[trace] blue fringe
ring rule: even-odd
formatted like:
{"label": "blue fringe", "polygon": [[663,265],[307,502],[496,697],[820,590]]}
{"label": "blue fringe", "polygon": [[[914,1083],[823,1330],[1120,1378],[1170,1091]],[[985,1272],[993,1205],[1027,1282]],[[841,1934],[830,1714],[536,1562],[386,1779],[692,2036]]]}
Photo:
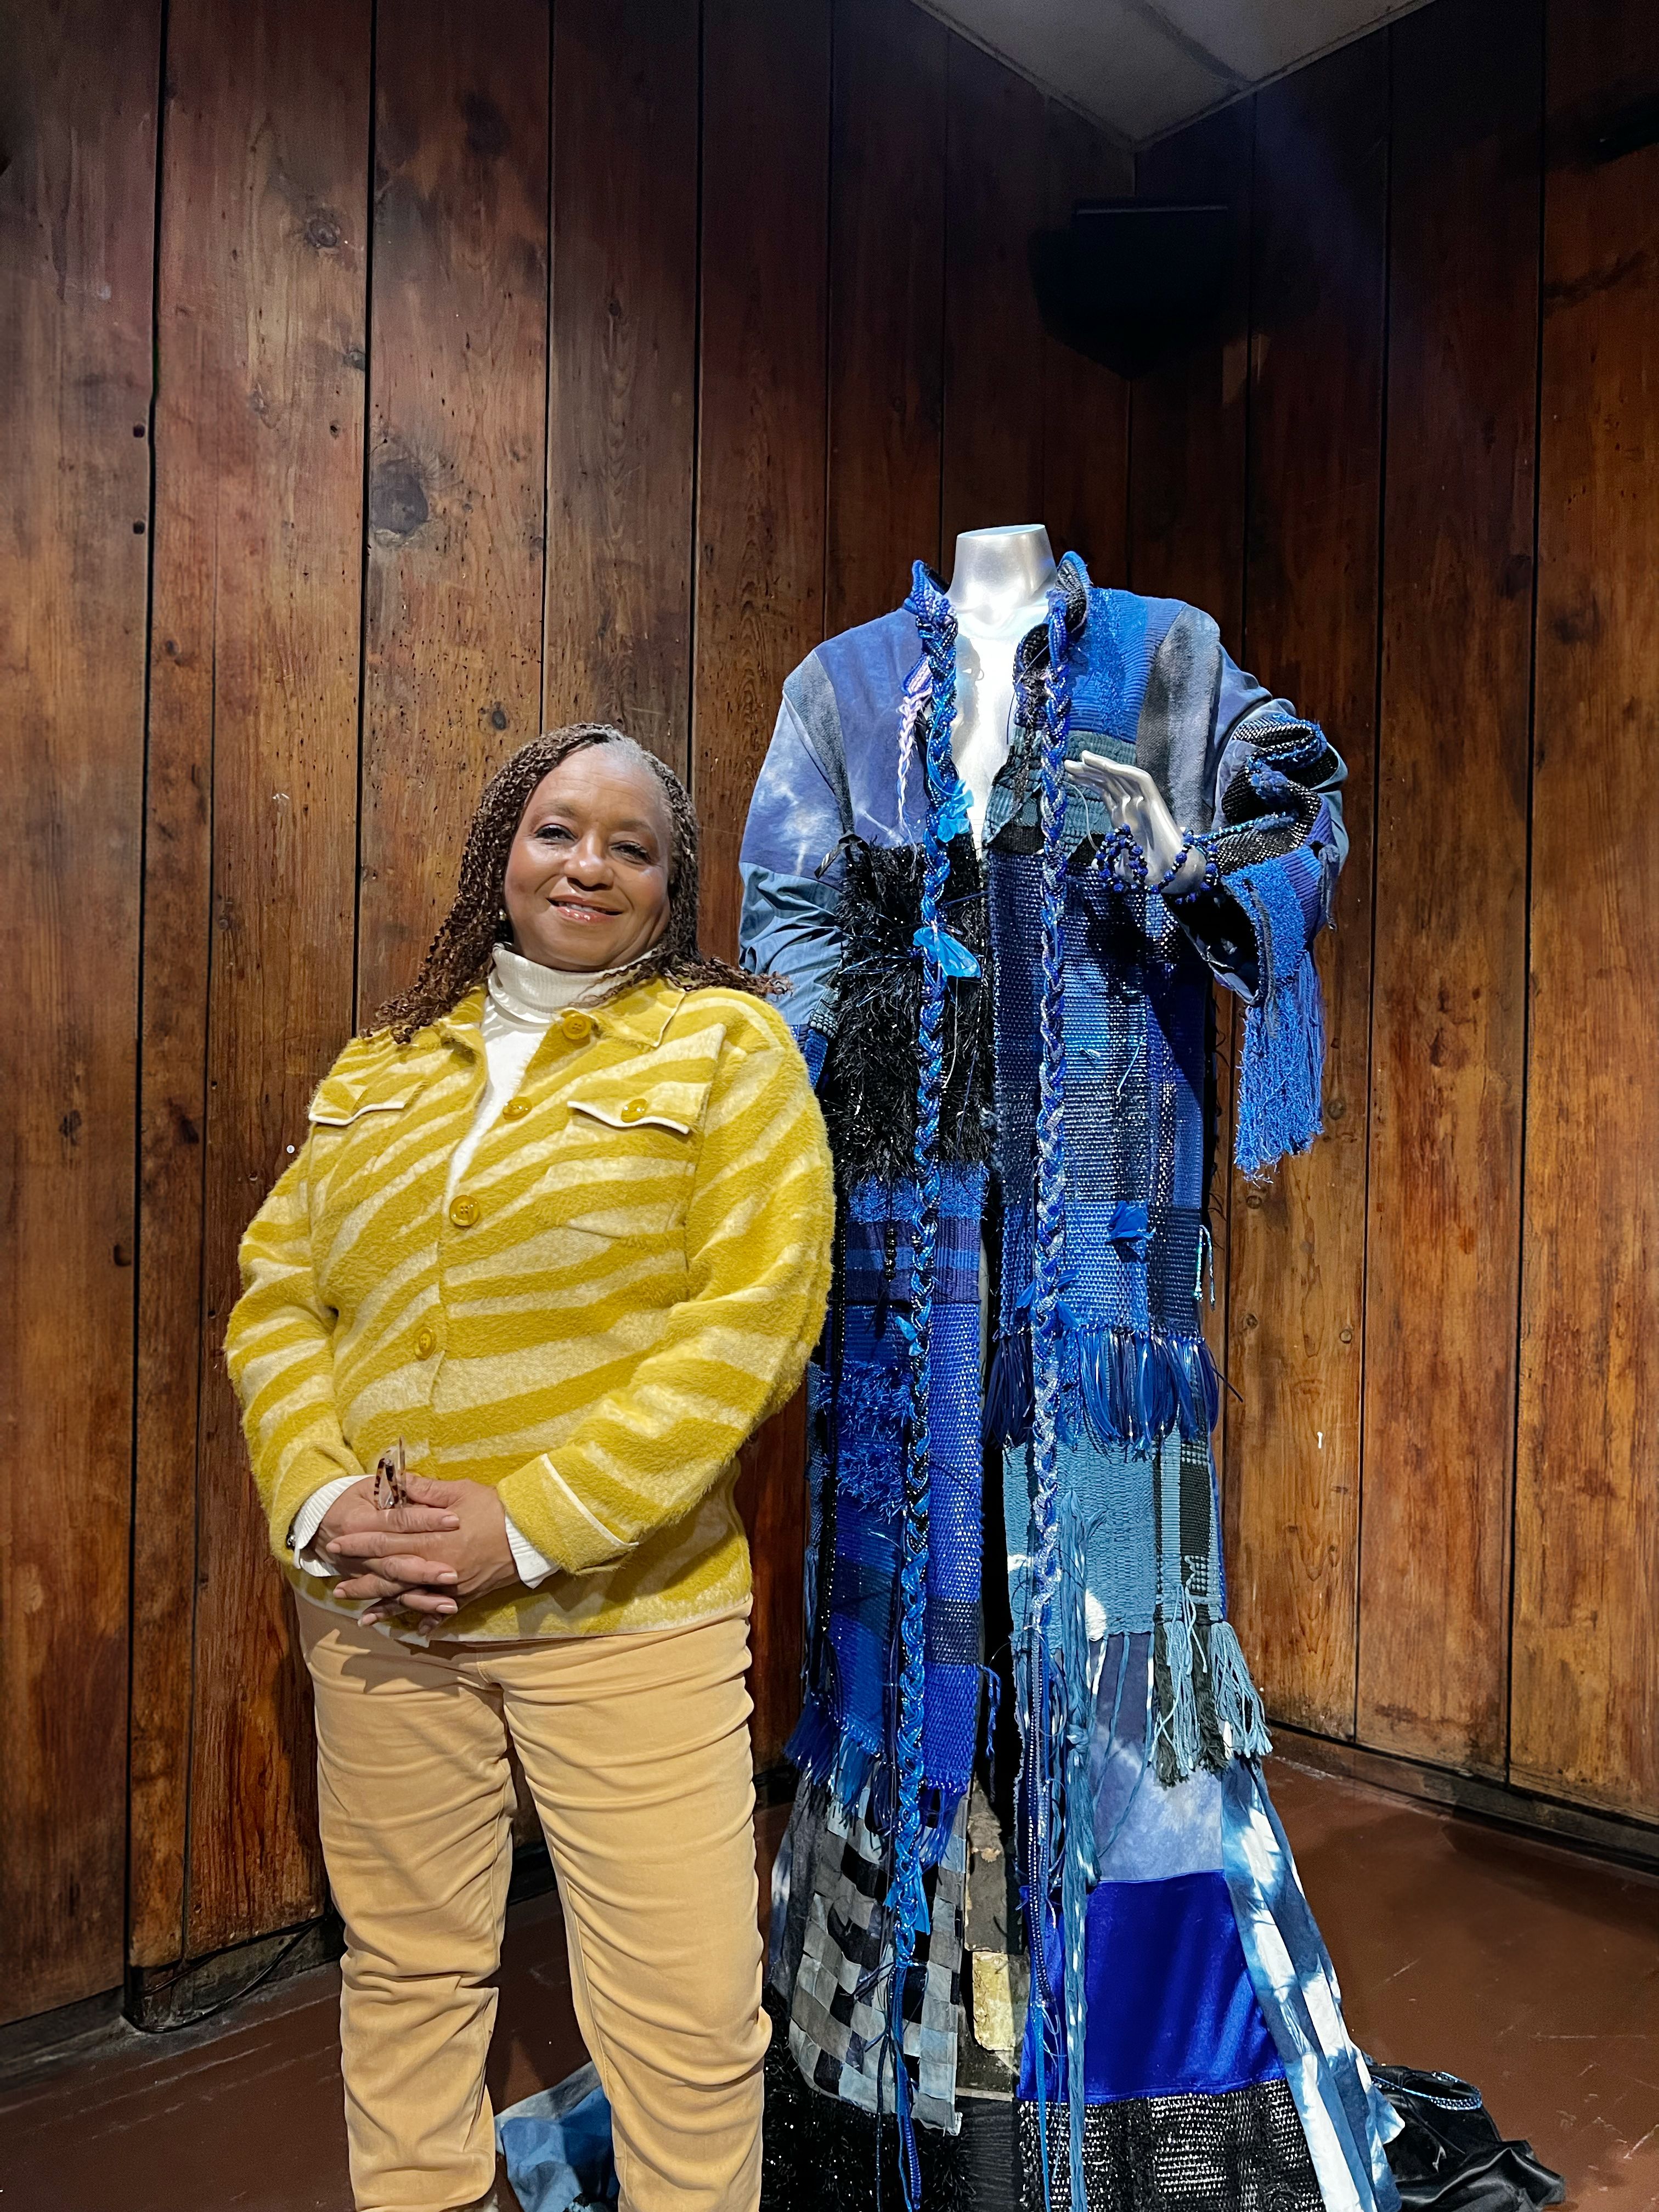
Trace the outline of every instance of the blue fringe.
{"label": "blue fringe", "polygon": [[1209,1633],[1207,1659],[1215,1713],[1228,1731],[1231,1750],[1236,1757],[1249,1759],[1267,1757],[1273,1750],[1261,1698],[1252,1681],[1235,1631],[1227,1621],[1212,1622]]}
{"label": "blue fringe", "polygon": [[[846,1812],[854,1811],[869,1786],[865,1816],[875,1833],[891,1835],[898,1816],[897,1772],[891,1758],[844,1734],[818,1697],[809,1694],[800,1718],[785,1748],[785,1756],[806,1782],[826,1786],[832,1800]],[[939,1865],[949,1846],[963,1789],[924,1789],[921,1800],[922,1823],[918,1863],[923,1869]]]}
{"label": "blue fringe", "polygon": [[786,1747],[785,1756],[807,1781],[827,1785],[835,1802],[850,1810],[858,1800],[878,1761],[879,1753],[846,1732],[817,1695],[809,1693],[799,1721]]}
{"label": "blue fringe", "polygon": [[1306,1151],[1322,1129],[1322,1080],[1326,1047],[1326,1028],[1322,988],[1311,952],[1305,952],[1286,982],[1272,986],[1261,1002],[1248,1006],[1240,1079],[1236,1152],[1237,1166],[1249,1177],[1261,1180],[1281,1158]]}
{"label": "blue fringe", "polygon": [[[1221,1385],[1205,1338],[1083,1325],[1066,1331],[1067,1370],[1075,1388],[1067,1391],[1073,1433],[1079,1423],[1102,1448],[1125,1443],[1150,1449],[1176,1430],[1190,1442],[1207,1438],[1218,1418]],[[989,1444],[1004,1447],[1024,1443],[1030,1432],[1034,1407],[1029,1329],[1024,1324],[998,1335],[986,1390],[985,1432]]]}
{"label": "blue fringe", "polygon": [[1034,1389],[1029,1326],[1023,1322],[998,1334],[991,1358],[985,1390],[983,1418],[986,1443],[997,1447],[1023,1443],[1029,1438],[1035,1412]]}

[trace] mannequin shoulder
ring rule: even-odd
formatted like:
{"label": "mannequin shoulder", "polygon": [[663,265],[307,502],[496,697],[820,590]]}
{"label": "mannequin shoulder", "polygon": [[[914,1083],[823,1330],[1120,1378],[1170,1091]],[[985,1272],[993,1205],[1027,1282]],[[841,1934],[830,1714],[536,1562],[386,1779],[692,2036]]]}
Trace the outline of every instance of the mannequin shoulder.
{"label": "mannequin shoulder", "polygon": [[786,696],[797,685],[807,688],[826,680],[837,692],[874,684],[884,688],[895,683],[901,684],[919,655],[920,647],[915,620],[901,609],[824,639],[798,666],[785,684]]}
{"label": "mannequin shoulder", "polygon": [[1149,652],[1156,652],[1178,624],[1182,633],[1194,640],[1219,640],[1218,625],[1206,611],[1180,599],[1150,596],[1114,588],[1095,587],[1091,592],[1091,619],[1098,616],[1109,628],[1131,625],[1144,631]]}

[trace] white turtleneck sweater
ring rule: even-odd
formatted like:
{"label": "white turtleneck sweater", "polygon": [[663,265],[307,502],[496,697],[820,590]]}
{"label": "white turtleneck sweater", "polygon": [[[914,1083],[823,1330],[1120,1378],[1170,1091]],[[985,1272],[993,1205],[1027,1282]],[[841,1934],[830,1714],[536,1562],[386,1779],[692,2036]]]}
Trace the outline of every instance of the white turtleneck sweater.
{"label": "white turtleneck sweater", "polygon": [[[571,973],[545,967],[499,945],[489,979],[481,1027],[486,1060],[486,1080],[471,1124],[452,1155],[445,1197],[452,1197],[481,1141],[520,1085],[531,1060],[552,1021],[567,1008],[599,994],[615,971]],[[343,1570],[312,1549],[313,1539],[331,1504],[360,1478],[346,1476],[325,1485],[310,1495],[295,1519],[289,1540],[297,1566],[319,1578],[337,1577]],[[553,1571],[553,1565],[530,1542],[508,1516],[505,1532],[521,1583],[533,1588]]]}

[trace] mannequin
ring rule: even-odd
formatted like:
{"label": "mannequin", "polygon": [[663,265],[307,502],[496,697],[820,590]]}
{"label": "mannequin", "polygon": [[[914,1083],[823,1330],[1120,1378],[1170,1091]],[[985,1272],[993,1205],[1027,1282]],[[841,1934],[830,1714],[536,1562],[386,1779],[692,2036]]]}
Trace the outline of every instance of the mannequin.
{"label": "mannequin", "polygon": [[[1231,662],[1202,610],[1092,585],[1082,562],[1028,524],[963,533],[948,592],[921,562],[902,608],[824,641],[788,677],[742,848],[744,960],[789,979],[783,1010],[812,1071],[836,1164],[840,1243],[830,1324],[808,1389],[812,1525],[805,1711],[789,1752],[801,1775],[786,1853],[769,1988],[801,2106],[793,2157],[803,2177],[823,2164],[823,2129],[896,2117],[906,2201],[954,2140],[967,1815],[981,1712],[983,1481],[1001,1489],[1021,1759],[1019,1856],[1032,1983],[1014,2106],[1024,2205],[1113,2212],[1204,2203],[1207,2212],[1397,2212],[1383,2145],[1393,2127],[1342,2025],[1339,1997],[1259,1772],[1268,1736],[1227,1609],[1212,1442],[1220,1389],[1203,1334],[1214,1138],[1213,983],[1244,1000],[1235,1158],[1255,1176],[1318,1134],[1324,1027],[1314,953],[1344,856],[1340,758],[1316,726]],[[979,1261],[995,1253],[996,1327],[981,1338]],[[1182,2175],[1177,2196],[1147,2195],[1143,2176]]]}
{"label": "mannequin", "polygon": [[[1016,650],[1027,634],[1046,620],[1048,596],[1058,568],[1045,526],[1038,523],[979,528],[958,534],[948,596],[957,622],[957,712],[951,749],[958,773],[970,793],[969,820],[976,844],[981,843],[991,788],[1007,757],[1013,701],[1013,664]],[[1165,877],[1181,854],[1183,835],[1146,770],[1086,753],[1071,769],[1073,781],[1107,801],[1115,826],[1127,829],[1140,848],[1154,878]],[[1188,853],[1170,887],[1179,895],[1203,873],[1202,855]]]}

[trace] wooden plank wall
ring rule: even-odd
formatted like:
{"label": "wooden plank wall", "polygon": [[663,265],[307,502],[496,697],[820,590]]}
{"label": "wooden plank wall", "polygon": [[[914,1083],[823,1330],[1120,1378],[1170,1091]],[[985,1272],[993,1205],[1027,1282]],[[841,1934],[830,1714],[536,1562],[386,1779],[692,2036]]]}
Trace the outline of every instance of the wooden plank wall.
{"label": "wooden plank wall", "polygon": [[0,2003],[15,2014],[63,2004],[119,1979],[123,1955],[137,1100],[132,1076],[138,1001],[140,857],[143,822],[144,659],[150,495],[154,231],[160,1],[71,0],[51,12],[0,7],[0,50],[33,97],[0,96],[0,439],[8,481],[0,507],[0,800],[9,828],[0,878],[0,933],[13,994],[0,1194]]}
{"label": "wooden plank wall", "polygon": [[[1040,334],[1024,270],[1029,231],[1129,178],[1108,139],[903,0],[251,0],[245,9],[3,3],[12,72],[0,170],[0,431],[15,460],[0,520],[0,683],[11,840],[1,923],[21,986],[6,1169],[0,1575],[0,2020],[28,2015],[307,1918],[319,1903],[305,1694],[217,1354],[240,1227],[296,1139],[309,1086],[348,1030],[408,972],[444,900],[476,782],[538,723],[616,718],[689,775],[707,819],[706,934],[730,948],[740,822],[783,674],[817,637],[883,611],[962,526],[1042,517],[1107,580],[1199,600],[1247,664],[1328,721],[1349,759],[1352,854],[1324,966],[1333,1045],[1325,1146],[1266,1189],[1224,1194],[1216,1337],[1231,1373],[1224,1467],[1237,1615],[1276,1715],[1364,1751],[1480,1778],[1515,1810],[1574,1805],[1659,1826],[1659,1524],[1649,1507],[1656,1417],[1655,1105],[1638,1058],[1659,975],[1650,544],[1659,517],[1659,405],[1648,360],[1659,255],[1659,27],[1642,0],[1443,0],[1146,154],[1144,191],[1225,199],[1239,238],[1233,292],[1213,340],[1127,389]],[[742,1494],[757,1540],[756,1759],[775,1760],[795,1698],[801,1509],[798,1408],[752,1447]]]}
{"label": "wooden plank wall", "polygon": [[1201,599],[1261,678],[1326,721],[1347,759],[1352,856],[1322,960],[1331,1029],[1325,1142],[1264,1190],[1232,1189],[1224,1478],[1235,1613],[1273,1714],[1439,1795],[1465,1775],[1487,1809],[1559,1826],[1578,1807],[1626,1818],[1630,1847],[1652,1853],[1659,1808],[1659,1522],[1651,1510],[1659,1296],[1652,1264],[1659,1123],[1641,1059],[1659,970],[1659,805],[1652,779],[1658,646],[1649,552],[1659,519],[1659,398],[1650,361],[1659,252],[1659,21],[1642,0],[1442,0],[1141,155],[1141,191],[1230,201],[1249,233],[1228,322],[1213,344],[1136,384],[1130,412],[1131,581]]}
{"label": "wooden plank wall", "polygon": [[[708,825],[702,913],[708,942],[732,948],[741,822],[786,672],[822,635],[886,610],[954,529],[1042,514],[1110,575],[1123,562],[1127,399],[1121,385],[1041,339],[1024,270],[1026,233],[1077,197],[1128,190],[1127,155],[905,0],[258,0],[224,9],[0,0],[0,48],[17,61],[0,113],[0,434],[15,461],[0,518],[0,693],[10,821],[3,927],[21,987],[4,1224],[6,1481],[0,1485],[0,2021],[29,2015],[307,1918],[320,1903],[306,1698],[286,1597],[266,1553],[219,1352],[240,1229],[301,1133],[308,1090],[349,1030],[410,972],[450,890],[460,831],[482,777],[541,724],[613,718],[689,775]],[[756,1759],[774,1762],[793,1719],[799,1650],[801,1437],[798,1408],[752,1447],[742,1493],[757,1541]]]}

